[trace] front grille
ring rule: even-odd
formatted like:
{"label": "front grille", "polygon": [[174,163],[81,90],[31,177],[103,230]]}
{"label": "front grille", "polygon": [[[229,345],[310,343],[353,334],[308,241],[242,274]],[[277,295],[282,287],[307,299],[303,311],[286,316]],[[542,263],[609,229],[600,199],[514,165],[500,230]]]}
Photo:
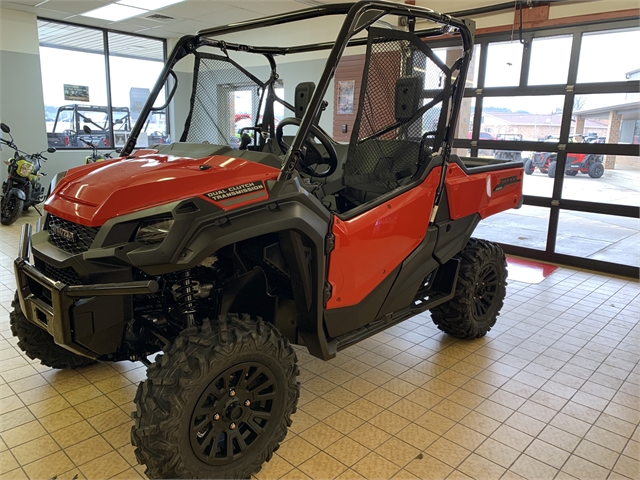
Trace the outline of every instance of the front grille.
{"label": "front grille", "polygon": [[54,267],[48,264],[44,264],[45,268],[45,275],[54,280],[62,282],[68,285],[80,285],[81,281],[79,276],[77,272],[71,267],[59,268]]}
{"label": "front grille", "polygon": [[75,254],[81,253],[87,251],[90,247],[98,232],[100,227],[88,227],[62,219],[51,214],[49,217],[49,242],[68,253]]}

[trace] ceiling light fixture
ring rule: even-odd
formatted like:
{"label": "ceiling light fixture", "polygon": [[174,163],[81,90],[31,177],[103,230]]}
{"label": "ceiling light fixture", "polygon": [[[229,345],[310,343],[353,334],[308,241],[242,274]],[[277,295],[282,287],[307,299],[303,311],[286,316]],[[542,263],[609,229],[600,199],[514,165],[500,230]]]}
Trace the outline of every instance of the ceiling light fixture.
{"label": "ceiling light fixture", "polygon": [[146,10],[151,11],[157,10],[175,4],[182,2],[186,0],[120,0],[115,3],[122,5],[138,8]]}
{"label": "ceiling light fixture", "polygon": [[146,13],[148,11],[137,8],[116,4],[110,4],[105,6],[80,14],[82,16],[96,18],[111,21],[113,22],[122,20]]}

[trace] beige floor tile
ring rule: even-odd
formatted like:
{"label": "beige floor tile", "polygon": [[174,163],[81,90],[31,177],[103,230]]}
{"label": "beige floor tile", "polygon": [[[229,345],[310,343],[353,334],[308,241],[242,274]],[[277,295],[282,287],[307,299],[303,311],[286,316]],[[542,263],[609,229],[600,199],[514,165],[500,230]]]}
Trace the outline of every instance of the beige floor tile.
{"label": "beige floor tile", "polygon": [[304,462],[319,452],[319,449],[302,438],[298,436],[282,444],[278,451],[278,455],[294,466],[297,466]]}
{"label": "beige floor tile", "polygon": [[551,466],[557,469],[561,468],[564,463],[570,455],[567,451],[545,442],[539,439],[535,439],[525,451],[526,454]]}
{"label": "beige floor tile", "polygon": [[361,398],[345,407],[345,410],[355,415],[364,420],[368,420],[382,412],[383,408],[363,398]]}
{"label": "beige floor tile", "polygon": [[372,452],[352,467],[352,469],[364,477],[369,480],[383,480],[390,479],[393,475],[399,471],[400,467],[394,463],[374,452]]}
{"label": "beige floor tile", "polygon": [[21,467],[8,472],[2,473],[2,479],[5,480],[29,480],[29,478]]}
{"label": "beige floor tile", "polygon": [[408,420],[388,410],[370,419],[369,423],[379,428],[392,435],[394,435],[409,424]]}
{"label": "beige floor tile", "polygon": [[321,398],[317,398],[302,406],[301,409],[312,416],[319,420],[323,420],[329,416],[337,412],[339,408],[333,404]]}
{"label": "beige floor tile", "polygon": [[323,395],[323,398],[336,405],[343,409],[360,398],[356,395],[341,387],[337,387]]}
{"label": "beige floor tile", "polygon": [[66,448],[65,451],[74,463],[75,465],[80,466],[112,451],[114,449],[100,436],[93,436],[93,437]]}
{"label": "beige floor tile", "polygon": [[486,438],[486,436],[461,424],[457,424],[444,434],[444,438],[449,440],[471,451],[475,450]]}
{"label": "beige floor tile", "polygon": [[79,422],[83,420],[80,414],[73,408],[68,408],[56,413],[39,419],[42,424],[49,433],[51,433]]}
{"label": "beige floor tile", "polygon": [[117,451],[127,462],[130,466],[135,467],[139,465],[137,459],[135,455],[135,448],[132,444],[127,444],[117,449]]}
{"label": "beige floor tile", "polygon": [[110,478],[112,479],[109,480],[136,480],[145,478],[140,475],[135,469],[131,468],[129,469],[124,471]]}
{"label": "beige floor tile", "polygon": [[363,396],[364,398],[379,406],[383,408],[387,408],[393,404],[398,402],[402,397],[382,388],[377,388]]}
{"label": "beige floor tile", "polygon": [[51,386],[49,384],[29,390],[28,390],[19,394],[18,395],[22,401],[27,406],[59,395],[59,393],[56,389]]}
{"label": "beige floor tile", "polygon": [[520,455],[519,451],[490,438],[487,438],[485,442],[476,449],[475,453],[505,468],[509,468],[518,457]]}
{"label": "beige floor tile", "polygon": [[18,462],[9,450],[0,453],[0,475],[3,475],[8,472],[18,469],[20,465]]}
{"label": "beige floor tile", "polygon": [[109,478],[118,474],[130,468],[130,466],[116,451],[112,451],[106,454],[80,466],[79,467],[81,471],[88,479],[99,478]]}
{"label": "beige floor tile", "polygon": [[60,451],[22,467],[31,480],[35,480],[50,479],[73,469],[74,465],[68,457],[63,451]]}
{"label": "beige floor tile", "polygon": [[276,454],[272,458],[270,461],[264,464],[261,469],[255,476],[258,480],[278,480],[294,468],[292,465]]}
{"label": "beige floor tile", "polygon": [[391,437],[391,435],[384,431],[374,426],[369,423],[365,423],[349,434],[348,436],[352,439],[366,447],[373,450]]}
{"label": "beige floor tile", "polygon": [[572,454],[561,470],[579,479],[600,480],[605,480],[610,472],[606,469],[586,460]]}
{"label": "beige floor tile", "polygon": [[38,421],[33,421],[12,429],[3,432],[0,436],[8,448],[12,448],[35,439],[44,435],[46,435],[46,431]]}
{"label": "beige floor tile", "polygon": [[343,433],[340,432],[323,423],[319,423],[301,433],[300,436],[319,449],[324,449],[344,436]]}
{"label": "beige floor tile", "polygon": [[9,412],[0,414],[0,433],[17,427],[31,422],[35,420],[35,418],[31,412],[29,411],[27,407],[25,407]]}
{"label": "beige floor tile", "polygon": [[113,409],[117,406],[110,400],[104,396],[100,396],[85,402],[75,405],[75,409],[86,419],[90,418]]}
{"label": "beige floor tile", "polygon": [[367,479],[358,473],[351,469],[347,469],[338,476],[337,475],[336,480],[367,480]]}
{"label": "beige floor tile", "polygon": [[325,424],[342,433],[347,434],[364,423],[364,420],[344,410],[341,410],[323,420]]}
{"label": "beige floor tile", "polygon": [[491,436],[493,439],[522,452],[526,449],[529,444],[533,441],[533,437],[509,426],[504,424],[496,430]]}
{"label": "beige floor tile", "polygon": [[89,418],[87,420],[100,434],[115,427],[123,424],[129,422],[131,418],[130,414],[125,413],[122,409],[117,407],[113,409]]}
{"label": "beige floor tile", "polygon": [[65,449],[80,442],[99,434],[88,422],[83,420],[66,427],[52,432],[51,435],[60,446]]}
{"label": "beige floor tile", "polygon": [[438,480],[442,480],[448,477],[454,469],[448,465],[433,457],[427,454],[420,455],[406,466],[405,469],[416,476],[421,479]]}
{"label": "beige floor tile", "polygon": [[550,444],[560,448],[568,452],[572,452],[580,441],[580,437],[550,425],[548,425],[540,434],[538,438]]}
{"label": "beige floor tile", "polygon": [[429,411],[422,416],[416,419],[415,423],[439,435],[442,435],[454,425],[455,425],[455,422],[432,411]]}
{"label": "beige floor tile", "polygon": [[133,421],[128,421],[124,423],[109,430],[102,432],[103,438],[114,448],[119,448],[130,443],[131,439],[131,429],[133,425]]}
{"label": "beige floor tile", "polygon": [[574,451],[573,454],[583,458],[589,461],[608,469],[612,469],[619,456],[619,453],[586,440],[582,440],[578,446]]}
{"label": "beige floor tile", "polygon": [[462,464],[458,466],[458,470],[470,476],[477,476],[480,471],[483,478],[490,479],[497,479],[504,473],[506,469],[476,454],[472,453]]}
{"label": "beige floor tile", "polygon": [[440,438],[426,449],[425,452],[435,458],[449,465],[454,468],[458,467],[469,455],[470,451],[444,438]]}
{"label": "beige floor tile", "polygon": [[640,478],[640,462],[638,458],[633,458],[623,455],[619,459],[614,467],[614,472],[624,475],[629,478],[635,479]]}
{"label": "beige floor tile", "polygon": [[72,406],[60,395],[41,401],[32,404],[27,407],[35,417],[39,418],[58,412]]}
{"label": "beige floor tile", "polygon": [[430,445],[440,437],[433,432],[413,423],[407,426],[394,435],[400,439],[421,451],[425,450]]}
{"label": "beige floor tile", "polygon": [[344,437],[325,449],[324,451],[345,465],[350,467],[370,453],[370,450],[357,442],[348,437]]}
{"label": "beige floor tile", "polygon": [[292,424],[290,428],[290,431],[295,434],[298,434],[316,424],[318,420],[310,415],[299,409],[292,417]]}
{"label": "beige floor tile", "polygon": [[85,402],[94,398],[101,396],[102,392],[93,385],[90,384],[80,388],[73,390],[71,390],[63,394],[63,397],[72,405],[76,405],[80,403]]}
{"label": "beige floor tile", "polygon": [[109,399],[117,405],[121,406],[125,404],[133,402],[137,389],[137,385],[129,385],[129,386],[112,391],[106,394]]}
{"label": "beige floor tile", "polygon": [[521,455],[509,469],[529,480],[550,480],[554,479],[558,471],[558,470],[527,455]]}
{"label": "beige floor tile", "polygon": [[60,450],[59,446],[50,435],[45,435],[11,449],[12,453],[18,462],[23,466]]}
{"label": "beige floor tile", "polygon": [[376,453],[388,460],[389,460],[400,467],[404,467],[420,453],[418,449],[397,438],[393,437],[375,450]]}
{"label": "beige floor tile", "polygon": [[320,452],[302,464],[298,468],[304,473],[315,479],[333,479],[346,470],[346,466],[324,452]]}

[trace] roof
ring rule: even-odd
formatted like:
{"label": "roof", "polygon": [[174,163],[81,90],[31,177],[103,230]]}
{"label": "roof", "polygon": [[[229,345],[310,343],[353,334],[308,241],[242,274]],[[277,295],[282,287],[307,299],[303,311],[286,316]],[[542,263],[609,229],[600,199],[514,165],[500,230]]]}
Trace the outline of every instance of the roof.
{"label": "roof", "polygon": [[640,100],[636,100],[634,101],[626,102],[620,104],[582,110],[573,113],[577,116],[588,118],[602,118],[602,114],[608,114],[613,111],[622,115],[624,119],[640,119]]}

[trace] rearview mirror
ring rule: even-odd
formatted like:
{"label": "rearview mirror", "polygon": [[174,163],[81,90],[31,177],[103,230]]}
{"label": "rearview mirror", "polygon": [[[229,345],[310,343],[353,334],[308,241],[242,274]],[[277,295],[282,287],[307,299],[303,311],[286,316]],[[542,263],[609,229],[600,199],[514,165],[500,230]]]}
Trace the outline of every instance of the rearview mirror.
{"label": "rearview mirror", "polygon": [[10,129],[9,126],[3,123],[0,123],[0,129],[5,133],[10,133]]}
{"label": "rearview mirror", "polygon": [[92,132],[91,129],[88,125],[84,125],[83,129],[84,133],[89,134],[93,133]]}
{"label": "rearview mirror", "polygon": [[56,152],[56,148],[52,147],[49,147],[47,150],[48,153],[54,153]]}

